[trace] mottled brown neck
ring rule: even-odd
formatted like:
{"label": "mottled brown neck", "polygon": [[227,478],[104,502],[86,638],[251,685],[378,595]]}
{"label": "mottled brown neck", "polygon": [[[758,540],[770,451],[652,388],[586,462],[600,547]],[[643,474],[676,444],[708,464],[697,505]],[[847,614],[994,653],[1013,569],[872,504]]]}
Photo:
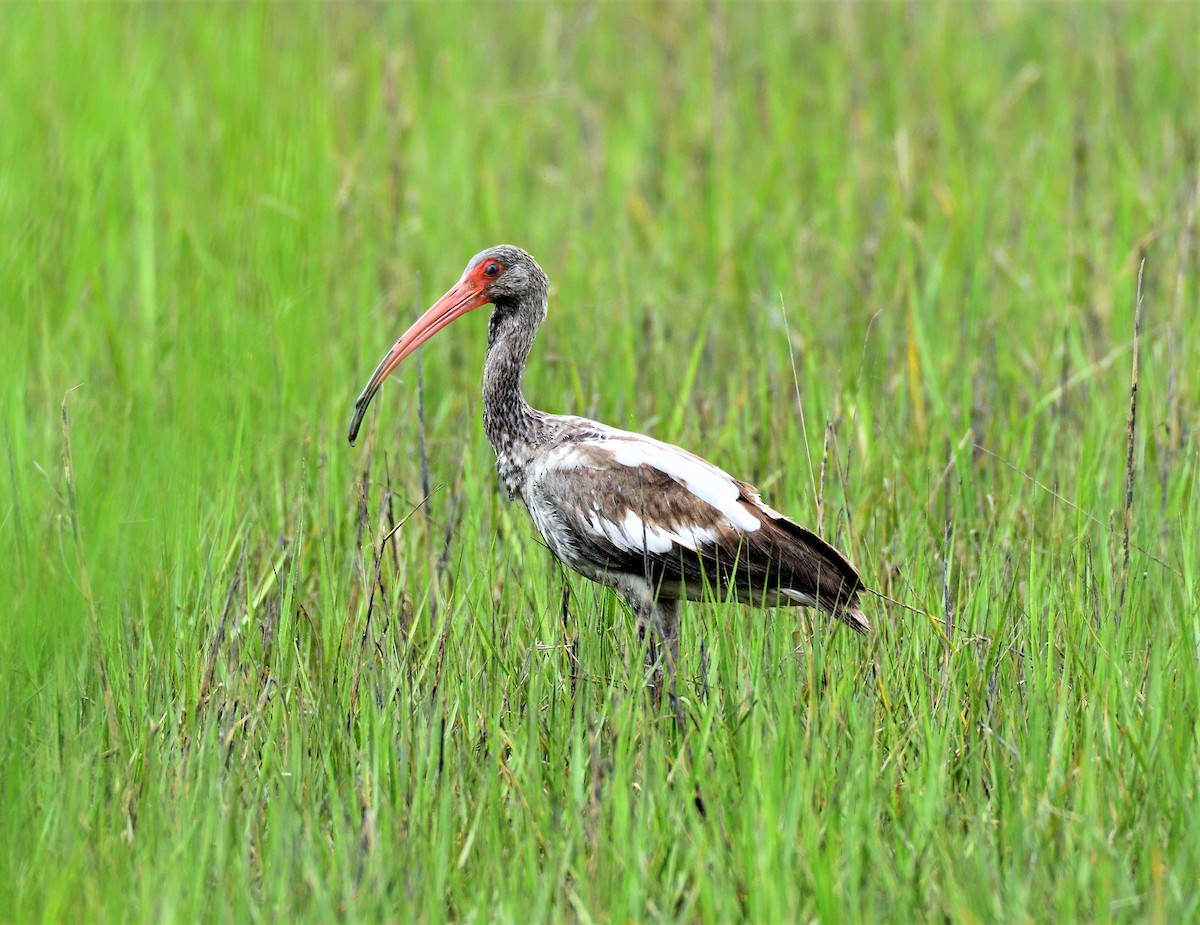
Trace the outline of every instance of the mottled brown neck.
{"label": "mottled brown neck", "polygon": [[541,293],[539,302],[497,306],[489,323],[488,351],[484,369],[483,392],[483,412],[485,432],[497,455],[497,472],[511,496],[519,490],[525,466],[544,436],[546,414],[529,406],[523,397],[522,374],[533,344],[538,325],[545,314],[545,294]]}

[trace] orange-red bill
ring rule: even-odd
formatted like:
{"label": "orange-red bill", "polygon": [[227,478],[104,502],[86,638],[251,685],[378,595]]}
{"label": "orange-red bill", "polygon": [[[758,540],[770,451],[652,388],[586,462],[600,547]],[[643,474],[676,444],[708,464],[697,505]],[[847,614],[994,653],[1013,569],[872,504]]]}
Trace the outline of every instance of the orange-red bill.
{"label": "orange-red bill", "polygon": [[399,366],[401,362],[421,345],[461,316],[488,302],[487,297],[474,281],[465,278],[444,295],[405,332],[382,360],[357,399],[348,430],[349,444],[354,444],[369,404],[385,379]]}

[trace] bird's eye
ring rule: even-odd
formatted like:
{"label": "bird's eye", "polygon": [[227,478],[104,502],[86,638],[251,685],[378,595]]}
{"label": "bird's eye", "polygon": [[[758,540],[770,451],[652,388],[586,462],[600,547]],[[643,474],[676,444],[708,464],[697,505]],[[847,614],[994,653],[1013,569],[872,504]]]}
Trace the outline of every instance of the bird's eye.
{"label": "bird's eye", "polygon": [[484,273],[487,277],[492,278],[496,277],[499,273],[501,268],[499,264],[495,262],[489,262],[484,269]]}

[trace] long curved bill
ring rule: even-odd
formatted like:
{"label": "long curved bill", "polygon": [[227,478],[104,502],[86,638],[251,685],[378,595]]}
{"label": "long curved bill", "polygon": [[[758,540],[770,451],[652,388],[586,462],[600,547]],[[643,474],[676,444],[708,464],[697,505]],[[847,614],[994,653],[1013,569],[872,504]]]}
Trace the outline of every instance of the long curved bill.
{"label": "long curved bill", "polygon": [[464,278],[443,296],[416,321],[399,339],[379,364],[356,401],[348,430],[348,442],[353,446],[370,403],[383,382],[400,364],[409,355],[425,342],[464,314],[488,302],[486,295],[475,283]]}

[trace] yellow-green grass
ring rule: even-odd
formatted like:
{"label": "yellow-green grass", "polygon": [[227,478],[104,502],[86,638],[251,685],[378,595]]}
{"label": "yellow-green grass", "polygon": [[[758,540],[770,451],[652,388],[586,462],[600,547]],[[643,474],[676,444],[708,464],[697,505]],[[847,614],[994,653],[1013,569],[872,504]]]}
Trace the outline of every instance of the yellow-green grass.
{"label": "yellow-green grass", "polygon": [[[16,921],[1038,921],[1186,921],[1200,914],[1200,549],[1196,491],[1200,323],[1196,220],[1200,10],[1196,4],[140,5],[22,4],[0,6],[0,440],[0,918]],[[644,691],[632,623],[613,598],[554,565],[522,511],[499,496],[478,414],[484,311],[423,349],[423,410],[415,361],[389,383],[356,450],[343,437],[353,398],[384,349],[480,248],[502,241],[532,250],[553,278],[552,305],[526,380],[532,402],[676,440],[759,486],[772,505],[822,529],[895,604],[872,601],[873,636],[716,601],[687,607],[682,640],[686,739]],[[1137,270],[1145,258],[1128,569],[1123,564]],[[66,399],[73,481],[64,468]]]}

